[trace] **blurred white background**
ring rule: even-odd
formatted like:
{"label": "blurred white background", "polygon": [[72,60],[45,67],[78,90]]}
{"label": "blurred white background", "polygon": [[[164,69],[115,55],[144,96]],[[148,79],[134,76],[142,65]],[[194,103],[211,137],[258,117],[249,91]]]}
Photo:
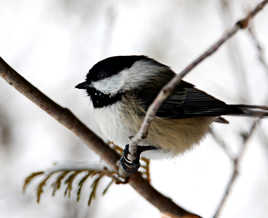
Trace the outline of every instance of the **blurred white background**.
{"label": "blurred white background", "polygon": [[[222,35],[224,30],[244,14],[259,1],[253,0],[240,0],[230,1],[231,15],[224,16],[221,0],[169,0],[109,0],[40,0],[36,1],[16,0],[0,0],[0,55],[18,72],[59,104],[70,109],[86,124],[97,131],[97,122],[87,110],[89,98],[73,87],[79,82],[83,80],[89,68],[98,61],[109,56],[116,55],[144,54],[163,62],[178,72]],[[35,191],[36,182],[29,187],[26,194],[22,194],[23,179],[32,172],[48,168],[54,161],[69,160],[90,160],[101,161],[78,139],[4,81],[0,78],[0,217],[18,218],[49,217],[79,218],[94,217],[110,218],[115,217],[159,217],[159,212],[128,186],[113,186],[105,197],[97,196],[91,207],[87,207],[88,192],[90,184],[83,190],[81,202],[77,203],[74,197],[65,200],[62,191],[52,198],[50,188],[46,188],[40,204],[36,204]],[[231,163],[219,146],[208,135],[197,148],[175,159],[152,161],[152,182],[154,187],[184,207],[205,217],[212,216],[221,198],[231,173]],[[258,61],[256,48],[247,32],[243,31],[238,34],[212,57],[206,60],[185,79],[196,84],[196,86],[229,103],[241,103],[264,104],[267,97],[267,73]],[[242,161],[240,174],[221,217],[267,218],[268,206],[268,148],[258,133],[251,138],[245,155]],[[215,128],[235,153],[238,149],[242,139],[238,134],[242,131],[248,131],[254,119],[228,117],[229,125],[215,124]],[[268,7],[257,16],[254,22],[257,36],[264,48],[268,47]],[[264,120],[260,128],[267,129],[268,121]]]}

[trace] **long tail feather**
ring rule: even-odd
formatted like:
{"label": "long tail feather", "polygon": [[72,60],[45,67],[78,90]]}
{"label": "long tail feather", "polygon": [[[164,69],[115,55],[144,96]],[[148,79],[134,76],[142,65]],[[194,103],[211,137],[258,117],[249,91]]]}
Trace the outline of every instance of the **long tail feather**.
{"label": "long tail feather", "polygon": [[237,115],[247,116],[258,117],[264,117],[268,116],[268,106],[252,105],[229,105],[231,108],[232,114]]}

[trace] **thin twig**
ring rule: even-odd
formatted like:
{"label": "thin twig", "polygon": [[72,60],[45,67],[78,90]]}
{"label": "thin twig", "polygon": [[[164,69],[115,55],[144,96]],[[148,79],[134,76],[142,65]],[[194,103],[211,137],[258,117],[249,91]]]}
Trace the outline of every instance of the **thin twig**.
{"label": "thin twig", "polygon": [[[242,147],[241,148],[237,155],[232,160],[230,156],[229,156],[232,161],[233,168],[231,177],[225,189],[224,193],[220,202],[213,217],[214,218],[218,218],[220,215],[224,207],[227,202],[227,200],[230,195],[232,189],[238,177],[239,173],[239,167],[242,160],[245,155],[246,150],[248,146],[249,139],[251,138],[255,131],[257,126],[261,120],[261,116],[260,118],[256,119],[253,124],[252,124],[248,133],[244,136],[243,137]],[[229,155],[228,153],[225,154]]]}
{"label": "thin twig", "polygon": [[[104,142],[91,131],[67,109],[61,107],[46,96],[34,87],[14,70],[0,57],[0,76],[2,77],[10,84],[58,121],[70,130],[87,144],[92,149],[98,154],[112,167],[117,170],[117,166],[118,154],[107,146]],[[240,20],[215,43],[206,51],[196,59],[168,83],[161,91],[148,110],[141,128],[135,137],[133,137],[131,141],[130,152],[132,153],[133,149],[138,142],[147,136],[149,127],[157,111],[163,102],[172,92],[181,79],[205,59],[214,53],[229,39],[241,29],[247,28],[249,22],[268,2],[268,0],[264,0],[256,6],[245,18]],[[178,206],[170,199],[164,196],[156,190],[138,174],[133,174],[129,181],[130,185],[146,199],[160,210],[164,214],[171,214],[175,217],[199,217],[186,211]]]}
{"label": "thin twig", "polygon": [[[77,136],[91,149],[95,151],[107,164],[115,170],[118,170],[117,163],[120,157],[117,152],[116,152],[108,146],[93,132],[84,124],[77,118],[74,115],[71,111],[58,105],[30,83],[13,69],[0,57],[0,76],[16,89],[22,94],[42,109]],[[180,218],[198,218],[198,216],[189,212],[177,205],[169,198],[163,195],[151,186],[146,180],[141,177],[139,173],[136,173],[129,178],[129,184],[143,197],[147,200],[153,205],[160,210],[161,213],[167,214],[171,214],[175,217]]]}
{"label": "thin twig", "polygon": [[232,160],[234,159],[234,155],[232,151],[231,151],[229,147],[223,139],[219,134],[217,134],[215,130],[211,128],[209,132],[214,140],[222,149],[231,161]]}
{"label": "thin twig", "polygon": [[[214,132],[211,131],[211,134],[216,142],[222,147],[226,155],[230,159],[232,166],[232,172],[222,197],[218,206],[215,212],[214,218],[219,217],[227,200],[230,195],[231,191],[239,173],[239,163],[242,157],[244,152],[240,152],[246,149],[246,145],[243,143],[242,148],[235,157],[231,152],[229,148],[221,137]],[[241,62],[242,58],[238,42],[237,40],[229,44],[228,48],[229,54],[229,58],[235,73],[235,75],[239,77],[237,81],[242,81],[242,87],[240,84],[240,99],[244,102],[246,98],[248,102],[249,100],[248,85],[246,77],[246,72],[245,68]],[[232,19],[232,12],[230,2],[229,0],[220,0],[221,8],[221,13],[223,17],[224,28],[226,28]]]}
{"label": "thin twig", "polygon": [[[239,42],[240,41],[236,38],[235,38],[227,44],[227,47],[228,57],[234,72],[233,75],[235,78],[237,82],[236,86],[238,87],[239,92],[239,96],[238,96],[241,102],[242,103],[246,103],[250,102],[250,98],[248,86],[247,75],[247,69],[244,64],[243,59],[241,48]],[[220,13],[222,16],[222,20],[224,27],[224,29],[227,29],[234,21],[233,17],[233,13],[231,5],[232,0],[220,0],[219,2],[221,7],[220,8]]]}
{"label": "thin twig", "polygon": [[[256,129],[256,127],[259,123],[261,119],[257,119],[252,125],[249,132],[243,139],[243,143],[240,152],[238,152],[237,157],[232,159],[228,150],[229,149],[225,150],[226,154],[230,159],[231,160],[233,165],[233,169],[231,177],[226,187],[224,194],[218,207],[213,217],[215,218],[219,217],[227,201],[228,197],[229,197],[234,184],[236,181],[239,174],[239,166],[243,157],[247,147],[247,143],[252,135]],[[268,65],[265,58],[264,51],[264,50],[256,35],[256,33],[253,24],[252,24],[248,26],[248,31],[250,38],[251,36],[252,41],[256,48],[258,56],[258,59],[261,65],[262,65],[268,76]],[[228,1],[224,0],[221,1],[225,7],[227,3],[228,5]],[[217,140],[214,138],[220,145],[221,141]]]}
{"label": "thin twig", "polygon": [[265,71],[267,76],[268,76],[268,64],[265,57],[264,49],[258,38],[256,34],[254,25],[252,23],[248,28],[248,32],[256,48],[257,52],[258,59],[260,63]]}
{"label": "thin twig", "polygon": [[[265,55],[265,50],[262,44],[257,36],[254,23],[253,23],[249,26],[248,31],[249,35],[256,49],[257,53],[258,60],[266,74],[266,79],[268,79],[268,64]],[[267,152],[267,134],[262,127],[259,132],[260,134],[260,138],[263,143],[265,149]],[[266,99],[266,104],[268,103],[268,99]]]}
{"label": "thin twig", "polygon": [[250,21],[255,17],[257,13],[261,11],[268,2],[268,0],[263,0],[251,11],[242,19],[237,22],[233,26],[233,27],[223,34],[223,36],[213,44],[202,54],[187,66],[167,84],[163,87],[158,95],[148,109],[146,115],[142,124],[139,130],[135,136],[131,140],[129,146],[129,151],[131,155],[135,155],[136,153],[138,143],[143,139],[147,137],[150,125],[154,118],[158,110],[162,104],[168,97],[172,93],[175,88],[180,82],[184,76],[185,76],[197,66],[207,58],[216,52],[222,45],[239,31],[239,30],[247,28]]}

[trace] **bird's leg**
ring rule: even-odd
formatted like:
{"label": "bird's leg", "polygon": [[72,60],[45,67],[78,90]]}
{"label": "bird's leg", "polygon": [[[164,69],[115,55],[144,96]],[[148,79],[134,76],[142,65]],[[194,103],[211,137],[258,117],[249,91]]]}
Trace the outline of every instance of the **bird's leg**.
{"label": "bird's leg", "polygon": [[[140,172],[143,178],[147,180],[150,184],[151,183],[150,170],[150,160],[148,158],[142,157],[140,159],[141,163],[140,164],[140,170],[141,168]],[[115,144],[111,141],[108,142],[108,143],[115,151],[121,155],[123,154],[123,149],[117,145]]]}
{"label": "bird's leg", "polygon": [[[122,173],[129,175],[134,173],[137,172],[140,166],[140,156],[142,152],[150,150],[153,150],[158,149],[154,146],[137,146],[137,148],[136,153],[132,154],[130,154],[129,149],[129,145],[127,144],[124,149],[122,157],[120,159],[120,165],[124,172]],[[132,158],[133,157],[135,158]]]}

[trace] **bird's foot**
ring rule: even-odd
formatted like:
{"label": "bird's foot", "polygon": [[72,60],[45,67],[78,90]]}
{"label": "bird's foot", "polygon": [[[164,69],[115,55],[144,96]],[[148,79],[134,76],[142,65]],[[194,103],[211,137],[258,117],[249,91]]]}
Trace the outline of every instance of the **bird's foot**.
{"label": "bird's foot", "polygon": [[[132,155],[129,151],[129,145],[126,145],[121,158],[120,159],[120,174],[122,174],[126,176],[130,176],[132,174],[137,172],[140,167],[140,157],[141,153],[145,151],[158,149],[154,146],[137,146],[137,149],[135,153],[133,154]],[[142,167],[146,171],[140,173],[150,182],[149,162],[149,160],[145,158],[141,158],[145,163]]]}
{"label": "bird's foot", "polygon": [[124,149],[123,152],[123,153],[120,159],[120,167],[126,172],[123,172],[123,174],[126,173],[127,175],[127,176],[132,174],[138,171],[138,170],[140,166],[140,153],[138,152],[138,148],[135,154],[131,154],[129,151],[129,145],[127,144]]}
{"label": "bird's foot", "polygon": [[[150,184],[151,181],[150,170],[150,160],[148,158],[142,157],[140,159],[140,164],[139,171],[143,178],[147,180]],[[122,156],[123,156],[123,154],[124,150],[120,147],[115,144],[111,141],[109,141],[108,144],[118,153]],[[156,149],[156,148],[152,146],[151,148]],[[119,165],[121,164],[119,161]],[[142,146],[145,147],[147,146]]]}

